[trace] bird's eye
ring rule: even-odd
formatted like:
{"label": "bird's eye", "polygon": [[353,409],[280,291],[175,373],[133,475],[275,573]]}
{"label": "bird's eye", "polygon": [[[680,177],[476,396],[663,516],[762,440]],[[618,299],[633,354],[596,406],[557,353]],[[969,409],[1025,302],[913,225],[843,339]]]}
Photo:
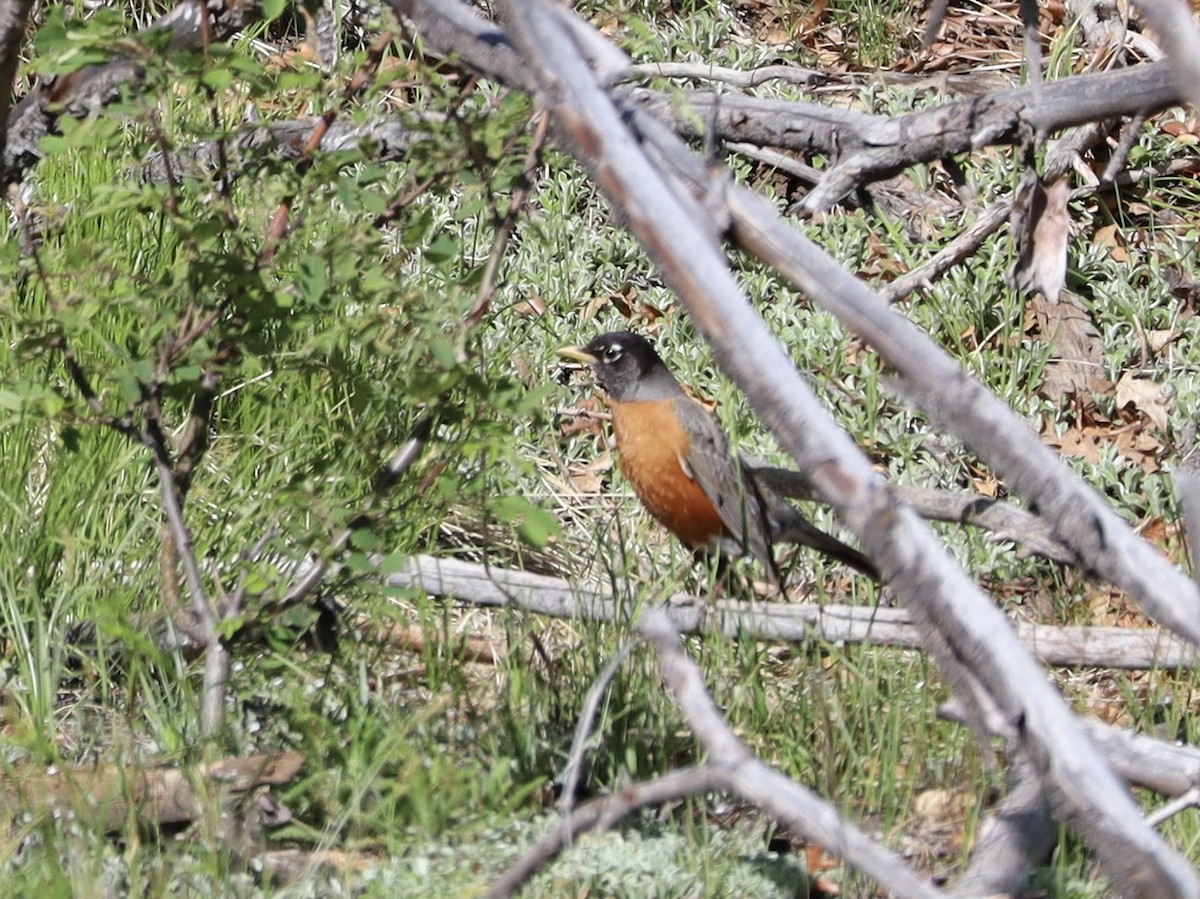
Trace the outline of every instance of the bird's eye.
{"label": "bird's eye", "polygon": [[622,356],[622,347],[618,344],[612,344],[605,348],[603,355],[605,361],[611,363],[616,361]]}

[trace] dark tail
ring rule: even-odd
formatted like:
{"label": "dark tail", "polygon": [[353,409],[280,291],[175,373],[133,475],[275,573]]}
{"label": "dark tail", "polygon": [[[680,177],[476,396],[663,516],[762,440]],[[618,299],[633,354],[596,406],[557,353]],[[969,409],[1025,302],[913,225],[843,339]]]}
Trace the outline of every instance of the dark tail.
{"label": "dark tail", "polygon": [[772,504],[772,535],[774,543],[793,543],[810,547],[837,561],[844,563],[876,581],[880,581],[880,573],[876,565],[864,554],[818,529],[801,516],[799,512],[779,497]]}

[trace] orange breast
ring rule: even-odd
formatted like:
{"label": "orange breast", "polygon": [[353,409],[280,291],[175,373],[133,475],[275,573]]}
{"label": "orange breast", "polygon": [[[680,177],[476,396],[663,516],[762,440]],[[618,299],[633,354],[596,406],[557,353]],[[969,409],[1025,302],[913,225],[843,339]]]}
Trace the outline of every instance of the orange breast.
{"label": "orange breast", "polygon": [[672,400],[612,404],[612,413],[621,470],[648,511],[690,548],[706,547],[727,532],[712,502],[685,470],[682,461],[690,452],[690,441],[671,410]]}

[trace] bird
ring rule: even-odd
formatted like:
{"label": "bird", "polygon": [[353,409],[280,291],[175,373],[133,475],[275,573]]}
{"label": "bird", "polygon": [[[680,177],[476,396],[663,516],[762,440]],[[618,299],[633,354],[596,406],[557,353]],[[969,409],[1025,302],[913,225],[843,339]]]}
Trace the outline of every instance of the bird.
{"label": "bird", "polygon": [[601,334],[585,345],[560,347],[557,356],[588,365],[607,397],[616,439],[619,468],[648,512],[689,548],[701,554],[753,555],[777,584],[780,576],[772,545],[785,542],[808,546],[878,581],[879,571],[869,557],[811,525],[794,506],[754,479],[752,470],[734,451],[723,427],[703,405],[688,395],[645,336],[621,331]]}

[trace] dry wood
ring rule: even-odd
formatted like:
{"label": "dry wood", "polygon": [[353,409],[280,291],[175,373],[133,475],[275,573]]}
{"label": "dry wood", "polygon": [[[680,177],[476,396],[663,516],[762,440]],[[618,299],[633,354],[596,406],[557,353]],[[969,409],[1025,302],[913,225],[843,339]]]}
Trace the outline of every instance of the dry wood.
{"label": "dry wood", "polygon": [[1008,220],[1011,210],[1011,203],[1001,202],[990,207],[978,216],[975,221],[919,267],[898,277],[893,281],[879,288],[880,296],[889,302],[896,302],[916,290],[924,287],[973,254],[986,239],[1002,227]]}
{"label": "dry wood", "polygon": [[1093,720],[1083,720],[1090,737],[1100,748],[1116,772],[1130,783],[1153,790],[1167,796],[1180,796],[1200,783],[1200,749],[1139,734]]}
{"label": "dry wood", "polygon": [[[0,92],[0,123],[7,121],[12,100],[11,84],[13,85],[20,58],[28,17],[33,5],[33,0],[0,0],[0,84],[4,88]],[[7,143],[7,128],[0,128],[0,160],[4,160]]]}
{"label": "dry wood", "polygon": [[[681,632],[716,634],[737,638],[802,643],[817,639],[835,643],[865,642],[905,649],[921,648],[921,636],[912,616],[903,609],[830,604],[754,603],[732,600],[705,601],[697,596],[677,595],[666,601],[668,613]],[[583,588],[558,578],[451,559],[415,555],[406,570],[386,577],[390,587],[417,587],[431,595],[476,605],[520,609],[559,618],[617,622],[629,604],[616,601],[605,587]],[[1098,667],[1120,669],[1189,669],[1197,666],[1197,649],[1160,629],[1044,625],[1018,621],[1013,625],[1026,648],[1045,664],[1063,667]]]}
{"label": "dry wood", "polygon": [[629,68],[629,76],[643,78],[659,77],[666,78],[679,78],[719,82],[733,85],[740,88],[750,88],[773,81],[810,86],[817,86],[828,82],[828,76],[823,72],[787,65],[770,65],[747,69],[738,69],[706,63],[680,62],[668,62],[662,61],[634,65]]}
{"label": "dry wood", "polygon": [[931,162],[995,144],[1019,144],[1035,133],[1049,133],[1103,118],[1145,115],[1178,103],[1181,96],[1166,64],[1150,64],[1109,72],[1068,77],[1038,86],[1029,86],[958,101],[893,118],[831,108],[817,104],[771,100],[732,93],[684,92],[682,104],[678,98],[647,89],[631,89],[624,94],[633,105],[650,113],[683,136],[698,138],[710,123],[722,140],[832,156],[836,161],[801,205],[809,213],[827,210],[860,185],[895,175],[914,164]]}
{"label": "dry wood", "polygon": [[1200,34],[1195,23],[1191,4],[1172,0],[1137,0],[1136,7],[1141,14],[1151,25],[1158,43],[1163,47],[1182,96],[1195,107],[1200,107]]}
{"label": "dry wood", "polygon": [[[223,152],[230,179],[242,173],[247,162],[268,156],[277,162],[298,160],[317,123],[313,116],[289,121],[280,121],[244,126],[222,141],[202,141],[187,147],[172,149],[171,164],[176,178],[217,169]],[[372,158],[387,162],[403,159],[415,137],[403,123],[393,118],[368,122],[336,121],[322,136],[320,150],[325,153],[345,152],[366,145],[372,147]],[[143,181],[161,183],[167,179],[166,161],[161,150],[147,156],[139,172]]]}
{"label": "dry wood", "polygon": [[26,825],[49,816],[76,816],[99,819],[107,831],[119,830],[134,816],[142,823],[155,826],[190,823],[210,807],[216,796],[222,804],[239,795],[260,787],[286,783],[296,776],[305,758],[298,752],[284,752],[276,754],[224,759],[189,770],[173,767],[142,768],[135,765],[78,766],[51,774],[15,772],[0,783],[0,816],[12,822],[19,821]]}

